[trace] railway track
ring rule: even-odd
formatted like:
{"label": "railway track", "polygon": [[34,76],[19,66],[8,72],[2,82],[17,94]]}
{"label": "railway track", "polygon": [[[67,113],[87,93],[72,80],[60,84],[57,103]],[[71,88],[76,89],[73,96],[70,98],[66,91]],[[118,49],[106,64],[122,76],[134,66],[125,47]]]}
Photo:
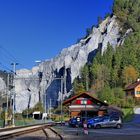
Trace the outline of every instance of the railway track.
{"label": "railway track", "polygon": [[0,132],[0,140],[16,139],[17,138],[23,136],[27,134],[30,135],[32,133],[34,133],[38,131],[42,131],[44,133],[45,139],[56,138],[59,140],[63,140],[63,137],[60,135],[62,134],[60,134],[51,127],[54,125],[46,124],[38,125],[40,124],[36,125],[29,126],[17,127],[13,128],[1,129]]}

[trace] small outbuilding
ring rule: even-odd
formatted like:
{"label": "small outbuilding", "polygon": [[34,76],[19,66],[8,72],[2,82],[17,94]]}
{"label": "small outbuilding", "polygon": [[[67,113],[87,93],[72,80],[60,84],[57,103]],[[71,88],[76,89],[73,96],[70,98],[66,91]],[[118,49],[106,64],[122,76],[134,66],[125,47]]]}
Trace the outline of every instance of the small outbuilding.
{"label": "small outbuilding", "polygon": [[42,117],[42,113],[40,111],[37,111],[33,112],[33,118],[36,119],[41,119]]}

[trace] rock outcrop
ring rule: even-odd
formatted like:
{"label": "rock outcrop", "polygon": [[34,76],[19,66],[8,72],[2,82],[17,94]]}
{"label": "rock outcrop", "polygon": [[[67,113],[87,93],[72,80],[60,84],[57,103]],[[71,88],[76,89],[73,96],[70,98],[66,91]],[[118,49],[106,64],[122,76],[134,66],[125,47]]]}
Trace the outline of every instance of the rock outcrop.
{"label": "rock outcrop", "polygon": [[40,100],[44,102],[45,97],[44,96],[44,92],[46,95],[47,105],[49,104],[50,98],[51,100],[52,106],[58,105],[57,104],[60,99],[61,87],[61,79],[60,81],[61,76],[65,75],[66,79],[66,84],[63,84],[64,89],[64,93],[63,97],[68,96],[69,96],[72,86],[73,81],[79,74],[80,76],[80,69],[95,56],[98,49],[100,49],[103,53],[106,49],[109,42],[113,47],[117,46],[118,42],[118,40],[119,42],[121,37],[119,33],[120,29],[116,20],[115,16],[112,17],[109,17],[104,20],[97,28],[95,27],[92,28],[92,32],[85,38],[80,40],[78,43],[71,46],[62,50],[60,54],[54,58],[50,60],[42,62],[37,66],[32,68],[32,70],[19,70],[17,71],[17,75],[15,80],[16,100],[16,111],[19,112],[29,107],[32,107]]}
{"label": "rock outcrop", "polygon": [[0,77],[0,93],[2,93],[0,94],[5,93],[6,89],[6,84],[4,80]]}

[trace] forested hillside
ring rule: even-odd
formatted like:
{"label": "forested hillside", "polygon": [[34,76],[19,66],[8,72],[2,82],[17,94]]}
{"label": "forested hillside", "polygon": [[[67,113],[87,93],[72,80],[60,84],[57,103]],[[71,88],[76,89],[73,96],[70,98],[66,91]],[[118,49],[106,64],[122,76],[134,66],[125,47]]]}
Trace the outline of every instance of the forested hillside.
{"label": "forested hillside", "polygon": [[74,93],[76,94],[82,91],[90,90],[95,91],[97,97],[102,100],[104,101],[105,100],[109,103],[121,106],[128,106],[133,105],[133,101],[132,97],[125,99],[124,88],[129,84],[135,81],[139,78],[140,74],[140,0],[115,0],[114,2],[113,11],[113,15],[116,15],[118,20],[119,26],[120,26],[122,30],[121,31],[122,37],[129,30],[131,30],[125,40],[123,44],[114,48],[109,44],[108,43],[108,47],[106,50],[102,55],[100,51],[100,49],[97,53],[95,58],[94,58],[92,63],[85,65],[83,69],[81,71],[81,77],[74,80]]}

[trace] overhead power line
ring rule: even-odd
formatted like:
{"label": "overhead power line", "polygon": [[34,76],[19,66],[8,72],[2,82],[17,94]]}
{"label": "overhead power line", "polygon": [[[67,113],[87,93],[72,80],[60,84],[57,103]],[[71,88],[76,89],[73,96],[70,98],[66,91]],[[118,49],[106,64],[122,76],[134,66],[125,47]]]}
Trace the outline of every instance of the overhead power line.
{"label": "overhead power line", "polygon": [[12,60],[13,61],[17,61],[15,57],[6,49],[4,47],[0,46],[0,48],[10,61]]}
{"label": "overhead power line", "polygon": [[0,67],[1,67],[10,72],[13,72],[11,69],[4,65],[0,62]]}
{"label": "overhead power line", "polygon": [[19,64],[20,65],[26,68],[26,66],[20,62],[21,61],[17,59],[10,51],[5,48],[1,46],[0,47],[0,60],[5,64],[9,64],[10,66],[11,62],[18,62]]}

